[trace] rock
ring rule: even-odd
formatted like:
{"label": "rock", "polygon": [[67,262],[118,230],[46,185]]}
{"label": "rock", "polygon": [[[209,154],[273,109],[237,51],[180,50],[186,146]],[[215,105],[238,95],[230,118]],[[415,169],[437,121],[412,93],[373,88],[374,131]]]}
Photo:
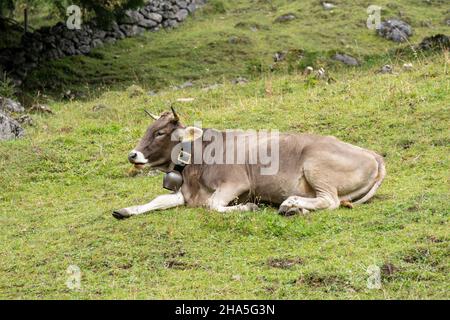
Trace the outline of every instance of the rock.
{"label": "rock", "polygon": [[312,74],[314,70],[313,67],[309,66],[307,67],[306,67],[303,73],[304,75],[308,75]]}
{"label": "rock", "polygon": [[144,28],[149,29],[157,26],[158,24],[158,23],[152,20],[148,19],[144,19],[140,21],[138,25]]}
{"label": "rock", "polygon": [[284,14],[275,19],[275,22],[282,23],[291,21],[296,19],[298,17],[295,14],[291,13],[286,13],[288,14]]}
{"label": "rock", "polygon": [[144,18],[142,14],[141,15],[138,11],[130,10],[126,10],[124,14],[119,20],[120,23],[125,24],[134,25],[132,24],[137,24]]}
{"label": "rock", "polygon": [[102,30],[96,30],[93,34],[93,38],[95,39],[99,39],[101,40],[105,38],[106,36],[106,32]]}
{"label": "rock", "polygon": [[175,28],[179,25],[178,24],[177,20],[170,19],[163,21],[163,27],[168,28]]}
{"label": "rock", "polygon": [[237,85],[243,85],[248,83],[249,82],[248,79],[247,79],[243,77],[238,77],[232,80],[232,84]]}
{"label": "rock", "polygon": [[60,47],[63,52],[68,55],[74,55],[75,53],[75,49],[74,45],[72,41],[66,39],[62,39],[60,42]]}
{"label": "rock", "polygon": [[183,0],[177,0],[176,3],[179,8],[186,9],[188,6],[187,2]]}
{"label": "rock", "polygon": [[11,99],[7,98],[0,97],[0,111],[11,112],[20,113],[25,111],[24,107],[18,102],[15,101]]}
{"label": "rock", "polygon": [[104,43],[107,44],[114,44],[117,40],[113,37],[108,37],[104,39]]}
{"label": "rock", "polygon": [[152,20],[158,23],[161,23],[163,19],[162,15],[161,15],[157,13],[150,12],[145,15],[145,18]]}
{"label": "rock", "polygon": [[315,77],[320,80],[327,79],[328,77],[327,73],[324,68],[321,68],[317,70],[315,74]]}
{"label": "rock", "polygon": [[188,10],[184,9],[182,9],[178,11],[175,15],[176,20],[180,22],[185,20],[189,14]]}
{"label": "rock", "polygon": [[195,85],[190,81],[188,81],[186,82],[176,88],[180,89],[183,89],[192,87]]}
{"label": "rock", "polygon": [[407,63],[403,64],[403,70],[408,71],[414,70],[413,69],[413,64],[411,63]]}
{"label": "rock", "polygon": [[379,72],[384,74],[387,73],[393,73],[393,69],[391,65],[384,65],[379,71]]}
{"label": "rock", "polygon": [[196,3],[192,3],[190,4],[189,4],[187,8],[190,13],[193,13],[196,9]]}
{"label": "rock", "polygon": [[92,43],[92,47],[94,48],[101,47],[104,45],[102,41],[103,40],[98,39],[94,39]]}
{"label": "rock", "polygon": [[208,91],[217,89],[221,87],[222,85],[217,83],[215,84],[214,84],[207,86],[202,89],[204,91]]}
{"label": "rock", "polygon": [[450,48],[450,37],[443,34],[437,34],[429,37],[425,37],[418,46],[418,49],[423,50],[437,50],[435,49],[444,50],[449,50]]}
{"label": "rock", "polygon": [[322,5],[325,10],[331,10],[335,8],[336,6],[335,4],[326,2],[322,2]]}
{"label": "rock", "polygon": [[72,90],[68,90],[62,94],[62,98],[64,99],[71,100],[71,101],[75,99],[76,98],[76,94],[71,91]]}
{"label": "rock", "polygon": [[409,37],[413,35],[413,31],[411,26],[405,22],[401,20],[397,19],[391,19],[381,23],[380,27],[377,31],[378,35],[390,40],[397,42],[403,42],[409,39]]}
{"label": "rock", "polygon": [[179,98],[175,101],[180,102],[182,102],[187,103],[192,102],[196,99],[194,98]]}
{"label": "rock", "polygon": [[89,53],[91,51],[91,47],[87,45],[82,45],[84,46],[80,46],[78,49],[81,53],[85,55]]}
{"label": "rock", "polygon": [[340,53],[336,54],[331,58],[334,60],[339,61],[347,65],[354,66],[358,66],[359,64],[358,60],[355,58],[349,55],[345,54],[338,54]]}
{"label": "rock", "polygon": [[284,60],[286,56],[287,52],[286,51],[282,51],[280,52],[276,52],[273,57],[275,63],[276,62],[280,62]]}
{"label": "rock", "polygon": [[18,122],[10,117],[6,114],[0,112],[0,141],[9,140],[23,137],[24,133],[24,130]]}
{"label": "rock", "polygon": [[138,28],[139,27],[135,25],[131,25],[123,24],[125,25],[120,25],[120,29],[127,37],[131,37],[136,35],[139,33]]}
{"label": "rock", "polygon": [[251,42],[250,38],[249,38],[245,36],[231,36],[228,40],[229,43],[232,44],[250,44]]}
{"label": "rock", "polygon": [[98,112],[102,110],[106,110],[110,108],[109,107],[103,104],[97,104],[93,106],[92,109],[93,112]]}

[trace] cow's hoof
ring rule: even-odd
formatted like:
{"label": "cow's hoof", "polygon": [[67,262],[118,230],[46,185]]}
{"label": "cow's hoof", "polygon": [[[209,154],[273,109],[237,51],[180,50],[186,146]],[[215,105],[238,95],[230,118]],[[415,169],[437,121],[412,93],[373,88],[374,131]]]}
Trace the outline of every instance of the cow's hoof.
{"label": "cow's hoof", "polygon": [[116,210],[112,213],[113,217],[114,217],[119,220],[129,218],[131,216],[126,209],[119,209],[121,210]]}
{"label": "cow's hoof", "polygon": [[281,206],[280,207],[278,213],[281,215],[287,216],[291,216],[299,214],[303,214],[304,215],[310,212],[309,210],[302,208],[287,206],[283,205]]}
{"label": "cow's hoof", "polygon": [[279,209],[278,213],[281,215],[286,216],[291,216],[299,214],[301,211],[301,209],[294,207],[285,206],[281,206]]}

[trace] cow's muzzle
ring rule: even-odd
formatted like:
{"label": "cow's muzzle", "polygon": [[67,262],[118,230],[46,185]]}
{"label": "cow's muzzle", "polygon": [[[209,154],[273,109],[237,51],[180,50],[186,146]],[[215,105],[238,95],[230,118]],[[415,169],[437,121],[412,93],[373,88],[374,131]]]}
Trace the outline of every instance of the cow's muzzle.
{"label": "cow's muzzle", "polygon": [[129,162],[136,165],[143,165],[147,163],[148,163],[148,161],[140,151],[139,151],[134,150],[129,153],[128,158]]}

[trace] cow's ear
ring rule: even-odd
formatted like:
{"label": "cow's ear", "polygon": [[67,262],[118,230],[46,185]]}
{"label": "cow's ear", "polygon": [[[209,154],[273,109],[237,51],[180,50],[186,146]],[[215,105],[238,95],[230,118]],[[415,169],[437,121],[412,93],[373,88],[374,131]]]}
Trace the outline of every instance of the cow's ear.
{"label": "cow's ear", "polygon": [[184,129],[184,133],[183,136],[182,141],[193,141],[198,139],[201,138],[203,134],[203,130],[199,128],[195,127],[188,127]]}
{"label": "cow's ear", "polygon": [[175,141],[182,141],[184,142],[189,141],[193,141],[202,137],[203,133],[203,130],[199,128],[195,127],[188,127],[186,128],[181,128],[174,131],[172,135],[172,139]]}

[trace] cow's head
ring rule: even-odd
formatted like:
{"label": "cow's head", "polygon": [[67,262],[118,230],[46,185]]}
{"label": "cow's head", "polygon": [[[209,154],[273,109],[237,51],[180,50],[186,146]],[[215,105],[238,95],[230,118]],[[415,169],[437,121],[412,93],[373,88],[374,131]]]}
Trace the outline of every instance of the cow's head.
{"label": "cow's head", "polygon": [[152,167],[166,172],[170,170],[172,163],[172,150],[179,145],[179,143],[189,137],[193,136],[198,133],[199,128],[190,127],[186,128],[181,122],[173,107],[171,112],[164,112],[158,117],[147,112],[155,121],[149,126],[145,134],[135,149],[130,152],[128,156],[128,160],[137,167],[148,165]]}

